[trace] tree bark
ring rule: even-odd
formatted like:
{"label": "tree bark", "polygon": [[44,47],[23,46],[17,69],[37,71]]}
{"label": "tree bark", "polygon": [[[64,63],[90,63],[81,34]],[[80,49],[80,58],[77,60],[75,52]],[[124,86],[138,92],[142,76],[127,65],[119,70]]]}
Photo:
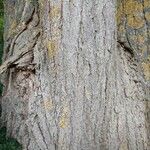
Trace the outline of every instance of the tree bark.
{"label": "tree bark", "polygon": [[17,139],[23,146],[23,150],[126,150],[149,150],[149,141],[148,134],[150,113],[149,112],[149,82],[150,78],[149,69],[149,32],[150,24],[148,0],[139,1],[131,0],[47,0],[5,0],[5,31],[4,36],[5,44],[3,62],[4,62],[1,73],[5,71],[2,76],[2,81],[5,86],[1,102],[2,106],[2,115],[1,119],[6,127],[8,135]]}

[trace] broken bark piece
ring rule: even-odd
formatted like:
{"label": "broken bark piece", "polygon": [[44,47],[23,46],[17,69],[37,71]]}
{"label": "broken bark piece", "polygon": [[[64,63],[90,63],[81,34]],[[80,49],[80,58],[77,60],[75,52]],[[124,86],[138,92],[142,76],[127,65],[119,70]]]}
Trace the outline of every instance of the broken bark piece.
{"label": "broken bark piece", "polygon": [[1,74],[6,71],[6,70],[12,66],[13,66],[14,63],[18,61],[19,64],[19,61],[18,60],[23,57],[23,56],[31,51],[32,50],[27,50],[25,51],[21,51],[20,53],[16,54],[13,56],[12,56],[3,63],[0,67],[0,74]]}

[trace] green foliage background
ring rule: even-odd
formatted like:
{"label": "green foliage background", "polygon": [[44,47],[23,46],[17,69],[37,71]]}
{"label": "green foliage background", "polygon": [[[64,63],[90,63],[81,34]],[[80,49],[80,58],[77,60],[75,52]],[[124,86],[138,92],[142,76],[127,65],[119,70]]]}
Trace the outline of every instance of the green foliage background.
{"label": "green foliage background", "polygon": [[[3,33],[4,27],[3,29],[4,25],[4,11],[3,0],[0,0],[0,65],[2,62],[3,48],[3,42],[4,44],[3,39]],[[0,96],[2,93],[2,87],[3,89],[1,82],[0,84]]]}
{"label": "green foliage background", "polygon": [[0,131],[0,150],[21,150],[21,146],[19,145],[17,141],[11,138],[6,138],[6,128],[1,128]]}
{"label": "green foliage background", "polygon": [[3,30],[4,18],[3,20],[4,13],[3,2],[4,1],[0,0],[0,64],[1,62],[2,56],[3,42]]}
{"label": "green foliage background", "polygon": [[[21,150],[21,147],[17,141],[11,138],[6,138],[6,128],[1,128],[0,131],[0,150]],[[4,23],[4,13],[3,0],[0,0],[0,64],[2,63],[3,47],[4,43],[3,39]],[[0,96],[2,93],[2,85],[0,82]],[[0,107],[0,111],[1,113],[1,109]]]}

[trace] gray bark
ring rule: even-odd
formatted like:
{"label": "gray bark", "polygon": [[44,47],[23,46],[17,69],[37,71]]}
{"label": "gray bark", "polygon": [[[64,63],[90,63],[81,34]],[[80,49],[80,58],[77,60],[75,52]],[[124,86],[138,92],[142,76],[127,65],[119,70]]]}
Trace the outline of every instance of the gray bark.
{"label": "gray bark", "polygon": [[[7,127],[8,135],[17,139],[23,146],[23,150],[122,150],[149,150],[148,139],[148,90],[148,81],[143,77],[139,61],[142,58],[137,58],[136,53],[129,45],[125,45],[117,30],[116,9],[117,1],[113,0],[37,0],[24,0],[16,1],[6,0],[5,5],[5,39],[4,64],[12,58],[16,58],[2,71],[6,71],[1,78],[5,86],[1,103],[2,105],[2,121]],[[22,51],[26,53],[20,57],[17,57]]]}

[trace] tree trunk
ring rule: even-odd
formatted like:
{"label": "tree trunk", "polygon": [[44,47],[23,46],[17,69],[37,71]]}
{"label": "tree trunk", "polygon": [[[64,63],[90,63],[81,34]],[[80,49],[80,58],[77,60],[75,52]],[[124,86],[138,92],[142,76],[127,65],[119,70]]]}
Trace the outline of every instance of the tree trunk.
{"label": "tree trunk", "polygon": [[149,51],[150,21],[149,0],[138,1],[134,0],[18,0],[5,0],[5,33],[4,35],[5,45],[3,61],[5,66],[1,66],[3,74],[2,81],[5,86],[1,103],[2,105],[2,121],[7,127],[8,135],[17,139],[23,146],[23,150],[126,150],[149,150],[148,140],[149,118],[150,119],[148,101],[150,75],[149,68]]}

